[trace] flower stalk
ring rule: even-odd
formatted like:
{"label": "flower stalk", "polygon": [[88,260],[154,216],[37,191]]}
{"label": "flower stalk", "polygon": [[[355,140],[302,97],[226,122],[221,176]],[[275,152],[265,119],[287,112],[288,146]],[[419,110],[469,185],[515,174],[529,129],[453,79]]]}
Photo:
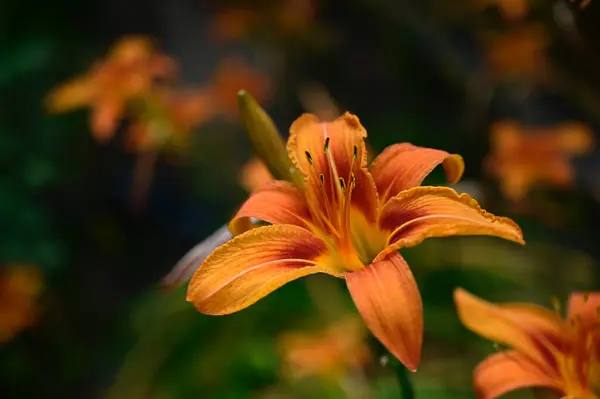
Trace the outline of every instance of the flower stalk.
{"label": "flower stalk", "polygon": [[411,377],[410,377],[408,369],[399,362],[394,359],[392,366],[397,377],[398,383],[399,383],[402,395],[402,399],[414,399],[415,397],[414,387],[413,386]]}

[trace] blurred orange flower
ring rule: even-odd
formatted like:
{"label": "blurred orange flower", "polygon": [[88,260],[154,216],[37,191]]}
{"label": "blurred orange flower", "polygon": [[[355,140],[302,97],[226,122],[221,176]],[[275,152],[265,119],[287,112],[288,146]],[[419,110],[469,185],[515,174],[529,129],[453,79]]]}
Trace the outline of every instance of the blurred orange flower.
{"label": "blurred orange flower", "polygon": [[36,321],[37,315],[37,301],[43,287],[43,280],[42,276],[37,268],[31,266],[19,265],[10,265],[0,272],[0,343],[6,342],[10,340],[17,334],[24,329],[30,326]]}
{"label": "blurred orange flower", "polygon": [[527,14],[529,10],[529,0],[476,0],[476,5],[480,8],[486,8],[492,6],[496,6],[500,11],[502,15],[506,20],[511,21],[519,21],[523,19]]}
{"label": "blurred orange flower", "polygon": [[213,109],[219,113],[228,116],[236,116],[238,111],[237,104],[237,92],[242,89],[250,93],[259,103],[264,101],[271,93],[270,80],[265,76],[260,74],[240,58],[227,58],[220,62],[213,77],[208,85],[207,89],[210,93]]}
{"label": "blurred orange flower", "polygon": [[295,332],[282,335],[279,340],[278,344],[283,360],[283,373],[293,378],[302,378],[308,376],[318,376],[326,378],[338,378],[350,368],[359,367],[366,364],[372,359],[372,355],[366,343],[367,333],[363,323],[357,318],[348,318],[331,325],[327,330],[316,333],[303,333]]}
{"label": "blurred orange flower", "polygon": [[489,356],[474,370],[474,386],[479,399],[494,399],[514,390],[529,387],[545,387],[555,390],[565,398],[582,399],[600,399],[600,337],[600,293],[572,293],[569,299],[566,320],[557,313],[532,304],[516,303],[496,305],[478,298],[461,289],[457,289],[454,296],[460,319],[467,328],[484,337],[512,348]]}
{"label": "blurred orange flower", "polygon": [[211,34],[215,39],[228,41],[241,39],[250,34],[254,25],[255,27],[259,19],[259,15],[256,11],[248,9],[227,8],[219,12],[214,18],[211,23],[210,30]]}
{"label": "blurred orange flower", "polygon": [[543,26],[535,24],[530,24],[514,28],[505,33],[489,35],[486,39],[486,56],[492,75],[498,79],[510,79],[524,77],[540,77],[544,73],[546,66],[546,60],[545,51],[549,41],[547,32]]}
{"label": "blurred orange flower", "polygon": [[[230,230],[237,236],[214,251],[196,271],[189,285],[187,298],[202,313],[214,315],[228,314],[244,309],[288,282],[315,273],[324,273],[344,279],[354,301],[368,328],[408,369],[415,370],[420,362],[423,327],[422,304],[418,288],[411,271],[398,249],[415,246],[427,238],[460,235],[492,235],[523,244],[522,231],[512,220],[494,216],[485,211],[467,194],[460,195],[448,187],[421,187],[422,180],[438,165],[443,164],[449,180],[456,183],[462,175],[465,164],[460,156],[438,150],[414,146],[408,143],[390,146],[374,160],[368,169],[364,138],[368,135],[356,116],[347,113],[332,122],[321,122],[315,115],[305,114],[292,123],[288,145],[288,153],[296,168],[306,178],[302,189],[284,181],[272,181],[254,191],[230,223]],[[247,230],[250,217],[272,224]]]}
{"label": "blurred orange flower", "polygon": [[194,128],[202,124],[212,117],[213,107],[210,95],[206,90],[199,89],[195,91],[190,90],[184,91],[177,91],[162,89],[153,93],[150,100],[146,102],[150,107],[142,112],[140,117],[128,127],[128,143],[130,148],[135,151],[143,151],[163,147],[168,144],[183,146]]}
{"label": "blurred orange flower", "polygon": [[207,122],[218,115],[231,116],[237,115],[237,92],[242,89],[250,91],[258,101],[264,101],[270,95],[270,83],[269,79],[261,75],[240,58],[228,58],[220,62],[211,80],[202,87],[196,90],[176,91],[170,88],[159,88],[147,94],[142,107],[135,116],[129,131],[129,143],[131,148],[139,150],[161,147],[168,143],[184,145],[192,130]]}
{"label": "blurred orange flower", "polygon": [[264,163],[258,158],[254,157],[245,164],[242,169],[241,176],[241,183],[244,188],[249,192],[253,191],[259,187],[272,180],[273,180],[273,177],[269,171]]}
{"label": "blurred orange flower", "polygon": [[572,156],[585,154],[592,148],[594,140],[592,132],[586,125],[579,123],[566,123],[547,128],[530,128],[513,121],[502,121],[493,125],[491,129],[491,152],[485,160],[485,167],[488,172],[500,179],[501,188],[507,198],[516,202],[524,198],[530,187],[537,183],[541,183],[560,188],[567,188],[572,185],[574,178],[574,171],[569,161]]}
{"label": "blurred orange flower", "polygon": [[218,13],[212,22],[210,29],[212,36],[218,40],[237,40],[242,39],[261,29],[267,29],[280,35],[287,36],[298,36],[307,32],[312,25],[315,18],[316,7],[315,0],[281,0],[263,6],[253,7],[247,5],[243,8],[226,8]]}
{"label": "blurred orange flower", "polygon": [[569,0],[571,3],[578,2],[580,3],[577,5],[579,8],[580,9],[584,9],[593,1],[591,0]]}
{"label": "blurred orange flower", "polygon": [[60,113],[87,106],[91,107],[91,130],[97,140],[106,141],[113,135],[119,121],[126,111],[127,101],[140,97],[149,92],[157,79],[172,77],[177,69],[174,60],[156,51],[150,40],[144,37],[133,36],[124,38],[115,44],[105,59],[99,61],[85,74],[59,86],[50,93],[46,100],[48,108],[53,112]]}
{"label": "blurred orange flower", "polygon": [[275,20],[280,31],[281,31],[289,35],[299,35],[307,31],[311,26],[315,18],[316,7],[315,0],[286,0],[277,3],[278,7],[275,8]]}

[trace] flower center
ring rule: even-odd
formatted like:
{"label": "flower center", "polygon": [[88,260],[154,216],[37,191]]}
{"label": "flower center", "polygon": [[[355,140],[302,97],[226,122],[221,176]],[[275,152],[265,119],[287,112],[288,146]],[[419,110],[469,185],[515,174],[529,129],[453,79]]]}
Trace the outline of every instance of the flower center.
{"label": "flower center", "polygon": [[341,271],[357,271],[368,265],[375,255],[372,252],[371,245],[365,235],[365,231],[360,231],[364,228],[368,229],[368,223],[361,221],[362,215],[358,210],[352,208],[352,194],[356,187],[355,169],[359,167],[358,160],[358,148],[355,144],[352,149],[352,160],[340,168],[330,148],[331,139],[324,129],[325,139],[322,157],[317,160],[310,152],[305,151],[306,158],[311,167],[307,183],[314,186],[307,188],[307,199],[315,225],[317,229],[316,233],[323,237],[330,245],[335,258],[332,262],[337,265]]}
{"label": "flower center", "polygon": [[600,323],[600,308],[596,310],[596,316],[595,320],[585,321],[580,315],[576,315],[568,320],[567,333],[571,344],[565,351],[564,355],[559,360],[559,364],[560,370],[566,385],[565,388],[566,393],[575,397],[595,399],[600,397]]}

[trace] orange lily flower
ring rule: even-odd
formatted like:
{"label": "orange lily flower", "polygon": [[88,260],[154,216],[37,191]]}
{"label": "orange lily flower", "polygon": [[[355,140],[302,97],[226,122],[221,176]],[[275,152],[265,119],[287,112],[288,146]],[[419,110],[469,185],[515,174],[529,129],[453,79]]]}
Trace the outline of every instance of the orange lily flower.
{"label": "orange lily flower", "polygon": [[241,176],[241,183],[244,188],[249,192],[251,192],[268,182],[274,179],[266,166],[259,158],[255,157],[250,160],[242,167]]}
{"label": "orange lily flower", "polygon": [[227,41],[240,39],[249,34],[252,29],[260,19],[260,17],[255,10],[239,8],[228,8],[218,13],[212,20],[210,28],[210,32],[213,37],[218,40],[223,40]]}
{"label": "orange lily flower", "polygon": [[491,133],[491,153],[486,160],[486,170],[500,179],[502,191],[510,200],[517,201],[523,199],[530,187],[538,182],[561,188],[567,188],[572,185],[575,173],[569,161],[572,156],[584,154],[590,150],[593,144],[593,134],[586,125],[578,123],[566,123],[550,128],[528,128],[518,123],[510,121],[504,121],[493,125]]}
{"label": "orange lily flower", "polygon": [[[347,113],[332,122],[321,122],[315,115],[305,114],[292,123],[288,145],[288,153],[296,168],[306,178],[302,189],[284,181],[273,181],[256,190],[242,206],[230,224],[232,232],[239,235],[215,250],[196,271],[189,285],[187,297],[201,313],[213,315],[229,314],[244,309],[287,282],[315,273],[324,273],[344,279],[355,304],[371,332],[409,369],[416,370],[420,361],[423,327],[421,298],[411,270],[397,250],[417,245],[426,238],[459,235],[491,235],[523,243],[521,230],[513,221],[487,213],[470,197],[446,187],[419,187],[424,178],[439,164],[443,164],[450,182],[458,181],[463,172],[464,164],[461,156],[404,143],[390,146],[372,162],[369,171],[364,139],[368,135],[356,116]],[[246,231],[251,217],[271,224]]]}
{"label": "orange lily flower", "polygon": [[168,143],[175,144],[185,143],[192,130],[212,117],[213,111],[211,98],[207,90],[187,91],[157,90],[147,103],[152,104],[152,108],[143,112],[139,120],[130,125],[128,129],[129,146],[136,151],[142,151],[163,146]]}
{"label": "orange lily flower", "polygon": [[543,26],[535,24],[531,24],[516,28],[506,33],[500,34],[491,34],[487,39],[487,58],[493,75],[497,78],[514,78],[527,77],[525,78],[542,77],[546,68],[546,58],[545,51],[549,42],[548,35]]}
{"label": "orange lily flower", "polygon": [[264,7],[236,8],[228,8],[219,12],[212,21],[210,28],[211,35],[218,40],[234,40],[241,39],[261,29],[267,29],[271,33],[275,32],[280,35],[287,36],[299,36],[308,31],[314,21],[316,12],[316,5],[314,0],[280,0]]}
{"label": "orange lily flower", "polygon": [[228,116],[234,116],[238,114],[237,92],[243,89],[251,93],[258,102],[262,102],[270,95],[271,89],[270,80],[265,76],[258,73],[242,59],[231,57],[220,62],[211,82],[208,86],[215,111]]}
{"label": "orange lily flower", "polygon": [[513,390],[529,387],[542,387],[549,388],[563,395],[563,398],[582,399],[600,399],[600,302],[600,293],[572,293],[568,302],[566,320],[556,312],[532,304],[514,303],[496,305],[478,298],[461,289],[456,289],[454,296],[460,319],[467,328],[484,337],[513,348],[489,356],[474,370],[474,383],[477,396],[482,399],[493,399]]}
{"label": "orange lily flower", "polygon": [[284,33],[290,35],[299,35],[309,30],[315,18],[316,8],[315,0],[288,0],[277,3],[276,14],[274,18],[279,29]]}
{"label": "orange lily flower", "polygon": [[118,123],[125,113],[127,101],[137,98],[149,92],[156,79],[172,77],[176,69],[176,65],[172,59],[156,51],[148,38],[134,36],[121,39],[111,50],[106,58],[95,65],[84,75],[67,82],[56,88],[48,95],[47,102],[48,108],[53,112],[60,113],[87,106],[92,107],[91,120],[91,130],[97,140],[106,141],[113,135]]}
{"label": "orange lily flower", "polygon": [[30,326],[35,322],[37,315],[37,299],[41,292],[43,284],[41,275],[37,268],[27,266],[15,265],[8,266],[0,277],[0,343],[8,341],[21,331]]}
{"label": "orange lily flower", "polygon": [[317,333],[301,333],[297,332],[284,334],[279,340],[279,349],[282,355],[284,363],[284,372],[294,378],[300,378],[313,375],[336,378],[352,367],[360,367],[371,360],[372,355],[366,343],[366,330],[360,320],[353,318],[348,318],[334,324],[324,331]]}
{"label": "orange lily flower", "polygon": [[480,8],[486,8],[490,6],[496,6],[500,11],[502,15],[506,20],[511,21],[519,21],[523,19],[527,14],[529,9],[529,0],[477,0],[476,5]]}

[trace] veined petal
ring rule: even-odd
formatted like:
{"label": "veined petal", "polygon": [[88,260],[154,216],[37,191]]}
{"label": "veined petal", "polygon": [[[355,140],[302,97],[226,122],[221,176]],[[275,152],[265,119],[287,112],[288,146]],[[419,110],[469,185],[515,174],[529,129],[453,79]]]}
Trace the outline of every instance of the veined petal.
{"label": "veined petal", "polygon": [[569,297],[567,308],[567,319],[578,319],[583,326],[587,328],[593,328],[596,326],[600,325],[600,292],[587,293],[581,292],[573,292]]}
{"label": "veined petal", "polygon": [[374,222],[377,214],[377,190],[372,177],[367,168],[367,156],[364,139],[367,135],[366,131],[356,116],[347,113],[332,122],[322,122],[315,116],[311,114],[304,114],[294,122],[290,128],[290,137],[288,141],[288,153],[291,160],[304,175],[307,182],[307,197],[312,206],[324,209],[328,207],[339,208],[343,190],[338,190],[343,179],[345,188],[349,188],[353,179],[355,187],[352,192],[351,201],[352,205],[357,208],[366,216],[368,220]]}
{"label": "veined petal", "polygon": [[495,399],[511,391],[518,389],[532,387],[546,387],[557,391],[562,392],[560,383],[552,376],[547,374],[535,363],[525,355],[517,351],[509,350],[491,355],[482,362],[474,371],[474,383],[476,394],[479,399]]}
{"label": "veined petal", "polygon": [[282,181],[270,181],[263,185],[251,194],[232,220],[229,225],[230,231],[234,234],[240,234],[247,230],[249,225],[248,218],[252,217],[273,224],[290,224],[309,229],[311,225],[311,216],[303,193],[296,187],[290,183]]}
{"label": "veined petal", "polygon": [[200,312],[212,315],[221,315],[235,312],[247,307],[288,282],[307,275],[322,272],[342,277],[327,267],[318,265],[318,258],[327,252],[327,247],[324,241],[302,228],[291,225],[274,225],[256,228],[240,235],[216,249],[204,262],[193,276],[188,288],[187,300],[193,303]]}
{"label": "veined petal", "polygon": [[367,326],[371,331],[393,355],[399,359],[408,369],[415,371],[420,362],[423,333],[423,325],[422,304],[420,294],[412,273],[407,264],[400,254],[396,252],[356,272],[348,273],[345,276],[348,288],[355,303]]}
{"label": "veined petal", "polygon": [[380,228],[385,231],[391,231],[388,240],[389,248],[385,254],[400,248],[414,246],[420,243],[425,239],[431,237],[444,237],[458,235],[488,235],[495,236],[519,243],[524,244],[521,228],[509,218],[495,216],[482,209],[476,201],[467,194],[460,195],[451,188],[443,187],[417,187],[404,191],[387,202],[382,211],[379,221]]}
{"label": "veined petal", "polygon": [[496,342],[510,346],[533,360],[549,375],[553,376],[557,375],[555,360],[551,354],[560,345],[562,337],[562,320],[558,314],[539,306],[523,304],[508,304],[496,305],[483,300],[459,288],[454,292],[454,298],[460,320],[468,329],[483,337]]}
{"label": "veined petal", "polygon": [[382,204],[402,191],[421,185],[426,176],[430,174],[437,165],[442,164],[449,182],[453,184],[459,181],[464,171],[464,160],[459,154],[451,154],[440,150],[416,146],[409,143],[401,143],[387,147],[372,163],[370,169],[378,189],[379,199]]}

